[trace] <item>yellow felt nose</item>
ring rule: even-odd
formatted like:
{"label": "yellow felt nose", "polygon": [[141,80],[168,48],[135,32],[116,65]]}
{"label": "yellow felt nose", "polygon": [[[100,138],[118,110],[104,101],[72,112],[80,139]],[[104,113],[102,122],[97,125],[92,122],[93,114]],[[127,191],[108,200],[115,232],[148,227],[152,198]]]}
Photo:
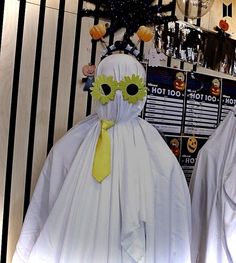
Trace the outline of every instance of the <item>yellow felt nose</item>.
{"label": "yellow felt nose", "polygon": [[101,129],[99,137],[97,142],[94,159],[93,164],[93,169],[92,173],[94,178],[99,182],[102,182],[106,176],[107,177],[110,173],[111,169],[111,145],[109,133],[107,130],[113,126],[114,126],[114,122],[109,120],[101,120]]}

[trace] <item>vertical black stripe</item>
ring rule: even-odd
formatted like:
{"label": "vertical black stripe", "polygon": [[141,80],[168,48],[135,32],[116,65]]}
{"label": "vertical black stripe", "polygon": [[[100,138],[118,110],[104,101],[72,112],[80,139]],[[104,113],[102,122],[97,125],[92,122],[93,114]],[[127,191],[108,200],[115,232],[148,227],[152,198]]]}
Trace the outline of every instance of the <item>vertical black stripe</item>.
{"label": "vertical black stripe", "polygon": [[[109,38],[109,45],[108,43],[109,46],[113,44],[114,40],[114,33],[110,33]],[[111,19],[110,25],[111,24],[115,23],[114,22],[114,19]]]}
{"label": "vertical black stripe", "polygon": [[232,17],[232,4],[233,3],[229,4],[227,8],[228,10],[227,11],[227,15],[230,17]]}
{"label": "vertical black stripe", "polygon": [[110,37],[109,38],[109,45],[108,43],[109,46],[113,44],[114,42],[114,33],[111,33]]}
{"label": "vertical black stripe", "polygon": [[69,113],[68,120],[67,129],[70,129],[73,125],[73,121],[75,102],[76,87],[77,77],[78,63],[79,57],[80,39],[81,31],[82,17],[81,13],[83,6],[83,0],[78,0],[77,16],[76,29],[75,40],[74,45],[73,64],[72,70],[71,85],[70,95],[69,108]]}
{"label": "vertical black stripe", "polygon": [[201,10],[202,1],[199,1],[198,5],[197,16],[197,21],[196,25],[199,26],[200,26],[200,22],[201,12],[202,8]]}
{"label": "vertical black stripe", "polygon": [[227,7],[223,2],[223,17],[227,16]]}
{"label": "vertical black stripe", "polygon": [[59,10],[57,28],[57,35],[55,52],[54,65],[53,79],[51,97],[51,104],[49,122],[48,140],[47,147],[47,153],[49,152],[53,144],[54,133],[55,125],[56,105],[57,100],[58,84],[59,77],[60,63],[61,54],[62,38],[63,32],[64,18],[65,0],[60,0]]}
{"label": "vertical black stripe", "polygon": [[4,12],[5,0],[1,0],[0,3],[0,53],[1,51],[2,36],[3,24]]}
{"label": "vertical black stripe", "polygon": [[176,0],[172,0],[173,5],[172,3],[173,9],[171,11],[171,15],[174,16],[176,12],[176,3],[177,1]]}
{"label": "vertical black stripe", "polygon": [[197,16],[196,26],[200,26],[201,22],[201,17],[200,19],[201,15],[201,12],[202,8],[201,10],[202,2],[201,0],[198,5]]}
{"label": "vertical black stripe", "polygon": [[188,17],[189,7],[190,1],[188,0],[186,0],[185,4],[184,17],[184,21],[188,21]]}
{"label": "vertical black stripe", "polygon": [[[93,40],[92,41],[91,57],[90,62],[91,64],[95,64],[96,56],[97,41]],[[87,101],[86,116],[88,116],[91,112],[92,98],[90,92],[88,91]],[[98,23],[99,21],[98,11],[100,7],[100,1],[98,0],[96,6],[95,10],[95,14],[96,14],[94,18],[94,25]]]}
{"label": "vertical black stripe", "polygon": [[[173,5],[173,9],[171,11],[171,15],[174,16],[175,15],[176,5],[176,0],[172,0]],[[168,56],[167,61],[167,67],[170,67],[171,65],[171,57]],[[188,2],[189,0],[186,1]]]}
{"label": "vertical black stripe", "polygon": [[144,41],[141,41],[140,44],[140,55],[141,61],[143,59],[144,51]]}
{"label": "vertical black stripe", "polygon": [[24,216],[27,210],[30,198],[31,183],[32,171],[33,155],[34,149],[35,131],[36,119],[38,99],[38,92],[40,73],[40,68],[42,48],[43,36],[44,23],[45,15],[45,10],[46,0],[41,0],[39,13],[38,28],[37,39],[35,59],[34,75],[33,84],[32,96],[31,103],[31,113],[30,120],[29,137],[28,144],[27,163],[26,172],[25,187],[24,210]]}
{"label": "vertical black stripe", "polygon": [[1,259],[1,263],[6,262],[8,233],[9,223],[10,198],[11,192],[12,176],[13,160],[14,146],[15,134],[16,122],[17,106],[19,86],[20,70],[21,59],[22,51],[23,35],[24,27],[25,16],[26,0],[21,0],[19,5],[19,9],[18,24],[16,45],[14,70],[12,92],[11,109],[10,113],[9,134],[8,143],[7,162],[6,171],[5,192],[3,217],[2,236]]}
{"label": "vertical black stripe", "polygon": [[197,18],[196,26],[200,27],[201,22],[201,18]]}

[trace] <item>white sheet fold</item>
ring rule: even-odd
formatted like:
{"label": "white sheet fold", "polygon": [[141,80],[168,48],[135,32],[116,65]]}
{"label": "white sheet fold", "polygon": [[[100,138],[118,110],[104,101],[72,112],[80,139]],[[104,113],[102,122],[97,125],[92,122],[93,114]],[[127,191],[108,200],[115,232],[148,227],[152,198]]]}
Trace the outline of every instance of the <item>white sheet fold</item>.
{"label": "white sheet fold", "polygon": [[236,173],[236,136],[236,118],[235,116],[236,108],[233,109],[215,131],[198,153],[197,161],[194,169],[190,184],[190,190],[192,198],[192,262],[207,263],[217,262],[218,263],[235,263],[236,261]]}

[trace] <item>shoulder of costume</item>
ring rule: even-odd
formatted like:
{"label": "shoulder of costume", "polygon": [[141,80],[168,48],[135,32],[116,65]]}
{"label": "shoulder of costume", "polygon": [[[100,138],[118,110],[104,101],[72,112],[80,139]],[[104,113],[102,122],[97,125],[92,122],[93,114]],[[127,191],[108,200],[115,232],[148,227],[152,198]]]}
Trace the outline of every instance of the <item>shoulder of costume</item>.
{"label": "shoulder of costume", "polygon": [[96,125],[99,120],[97,114],[92,114],[86,117],[81,121],[76,124],[69,130],[55,143],[50,151],[49,155],[57,153],[64,155],[63,153],[69,151],[73,149],[71,148],[76,148],[81,142],[81,141],[86,135],[91,128],[95,125]]}

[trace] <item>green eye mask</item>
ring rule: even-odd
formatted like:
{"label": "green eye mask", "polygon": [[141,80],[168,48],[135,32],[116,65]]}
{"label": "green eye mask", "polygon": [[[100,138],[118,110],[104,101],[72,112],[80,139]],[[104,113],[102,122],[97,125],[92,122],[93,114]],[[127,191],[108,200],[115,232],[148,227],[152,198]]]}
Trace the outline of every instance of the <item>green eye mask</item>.
{"label": "green eye mask", "polygon": [[91,94],[94,99],[98,100],[101,104],[105,104],[112,100],[114,100],[116,91],[121,90],[122,91],[123,99],[132,104],[134,104],[138,101],[143,99],[147,94],[147,90],[141,77],[133,74],[132,76],[125,76],[124,79],[119,82],[115,81],[112,76],[99,75],[93,84],[92,90]]}

